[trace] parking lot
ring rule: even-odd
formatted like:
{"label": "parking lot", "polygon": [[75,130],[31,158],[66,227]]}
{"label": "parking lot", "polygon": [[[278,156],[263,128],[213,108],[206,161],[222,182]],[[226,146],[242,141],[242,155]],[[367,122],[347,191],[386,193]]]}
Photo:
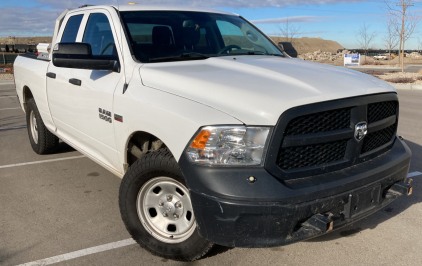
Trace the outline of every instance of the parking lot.
{"label": "parking lot", "polygon": [[61,265],[251,265],[418,265],[422,260],[422,174],[422,119],[422,91],[404,90],[398,92],[400,101],[399,135],[403,136],[413,153],[410,174],[414,180],[414,194],[409,197],[401,197],[386,208],[365,219],[347,227],[317,238],[283,247],[260,249],[228,248],[217,246],[203,259],[190,263],[175,262],[154,256],[145,251],[132,241],[121,220],[118,205],[118,195],[120,179],[63,142],[57,154],[40,156],[33,152],[28,139],[24,112],[19,107],[13,83],[0,83],[0,265],[46,265],[50,264]]}

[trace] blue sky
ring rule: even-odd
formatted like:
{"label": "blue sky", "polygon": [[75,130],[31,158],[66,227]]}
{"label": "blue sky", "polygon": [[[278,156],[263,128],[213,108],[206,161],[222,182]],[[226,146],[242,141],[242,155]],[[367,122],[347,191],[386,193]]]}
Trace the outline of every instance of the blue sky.
{"label": "blue sky", "polygon": [[[184,0],[143,0],[134,2],[141,4],[145,3],[154,4],[178,4],[211,7],[236,13],[241,15],[254,23],[269,36],[276,36],[280,33],[277,27],[278,23],[288,17],[300,28],[301,36],[308,37],[318,37],[339,42],[343,46],[347,48],[357,48],[356,33],[363,23],[369,25],[371,31],[375,31],[377,36],[373,44],[374,48],[385,48],[382,39],[386,33],[385,23],[388,17],[384,11],[385,3],[381,0],[376,1],[354,0],[243,0],[198,0],[194,1]],[[79,0],[22,0],[18,1],[0,0],[0,36],[51,36],[55,19],[66,7],[73,8],[85,3],[99,4],[104,3],[115,3],[115,0],[91,0],[87,1]],[[422,21],[413,36],[408,42],[407,49],[418,49],[419,44],[418,37],[422,40]],[[413,14],[422,15],[422,0],[414,2],[415,6],[409,9]],[[391,4],[395,4],[398,0],[387,0]],[[120,0],[121,4],[126,2]]]}

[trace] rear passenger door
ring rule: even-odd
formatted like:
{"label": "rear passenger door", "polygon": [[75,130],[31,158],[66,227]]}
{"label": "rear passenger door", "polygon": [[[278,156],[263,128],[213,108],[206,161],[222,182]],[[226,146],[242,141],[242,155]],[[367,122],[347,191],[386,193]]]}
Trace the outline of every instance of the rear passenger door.
{"label": "rear passenger door", "polygon": [[[64,68],[57,68],[50,62],[47,72],[46,85],[47,83],[47,93],[50,111],[55,125],[59,127],[57,131],[63,131],[64,127],[61,126],[67,117],[71,116],[70,110],[67,108],[71,103],[67,97],[69,86],[69,84],[67,76],[70,69]],[[80,26],[84,17],[84,14],[76,13],[63,21],[58,37],[63,36],[56,42],[76,42]]]}
{"label": "rear passenger door", "polygon": [[[121,89],[123,89],[123,70],[120,73],[108,71],[62,68],[57,68],[53,71],[60,71],[61,84],[65,87],[63,94],[65,101],[61,107],[56,107],[56,109],[62,109],[56,118],[59,122],[58,129],[64,130],[63,134],[68,136],[71,140],[82,149],[91,154],[105,164],[115,169],[119,169],[116,147],[114,130],[113,105],[113,97],[117,84],[121,82]],[[117,55],[121,66],[123,67],[122,56],[117,52],[115,39],[117,39],[116,32],[109,14],[107,10],[95,9],[94,13],[86,10],[77,35],[76,42],[90,43],[93,55],[102,56]],[[69,82],[71,79],[80,81],[80,85],[75,85]],[[55,89],[51,87],[51,92]]]}

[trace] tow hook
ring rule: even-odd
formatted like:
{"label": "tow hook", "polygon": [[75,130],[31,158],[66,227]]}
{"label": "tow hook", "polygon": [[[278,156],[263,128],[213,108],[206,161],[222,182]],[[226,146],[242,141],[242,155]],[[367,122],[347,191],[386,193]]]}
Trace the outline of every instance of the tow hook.
{"label": "tow hook", "polygon": [[328,214],[328,215],[317,214],[310,217],[304,224],[303,222],[303,226],[310,227],[311,227],[323,233],[326,232],[332,231],[333,229],[333,224],[332,215]]}
{"label": "tow hook", "polygon": [[405,181],[407,182],[402,182],[396,183],[388,190],[386,194],[386,198],[389,198],[396,197],[404,195],[409,196],[413,193],[413,187],[410,182],[414,181],[410,178],[409,178]]}

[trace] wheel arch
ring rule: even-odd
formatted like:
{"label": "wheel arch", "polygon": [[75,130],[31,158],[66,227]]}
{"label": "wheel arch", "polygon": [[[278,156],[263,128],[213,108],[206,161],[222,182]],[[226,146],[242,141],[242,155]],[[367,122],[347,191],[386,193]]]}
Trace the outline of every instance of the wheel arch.
{"label": "wheel arch", "polygon": [[25,111],[26,113],[27,108],[27,104],[29,100],[34,98],[34,97],[30,88],[26,85],[24,85],[22,91],[22,103]]}
{"label": "wheel arch", "polygon": [[170,149],[164,141],[160,138],[155,135],[148,132],[138,130],[140,131],[135,131],[131,133],[127,139],[125,146],[124,159],[125,171],[137,160],[141,158],[147,154],[161,148],[166,148]]}

